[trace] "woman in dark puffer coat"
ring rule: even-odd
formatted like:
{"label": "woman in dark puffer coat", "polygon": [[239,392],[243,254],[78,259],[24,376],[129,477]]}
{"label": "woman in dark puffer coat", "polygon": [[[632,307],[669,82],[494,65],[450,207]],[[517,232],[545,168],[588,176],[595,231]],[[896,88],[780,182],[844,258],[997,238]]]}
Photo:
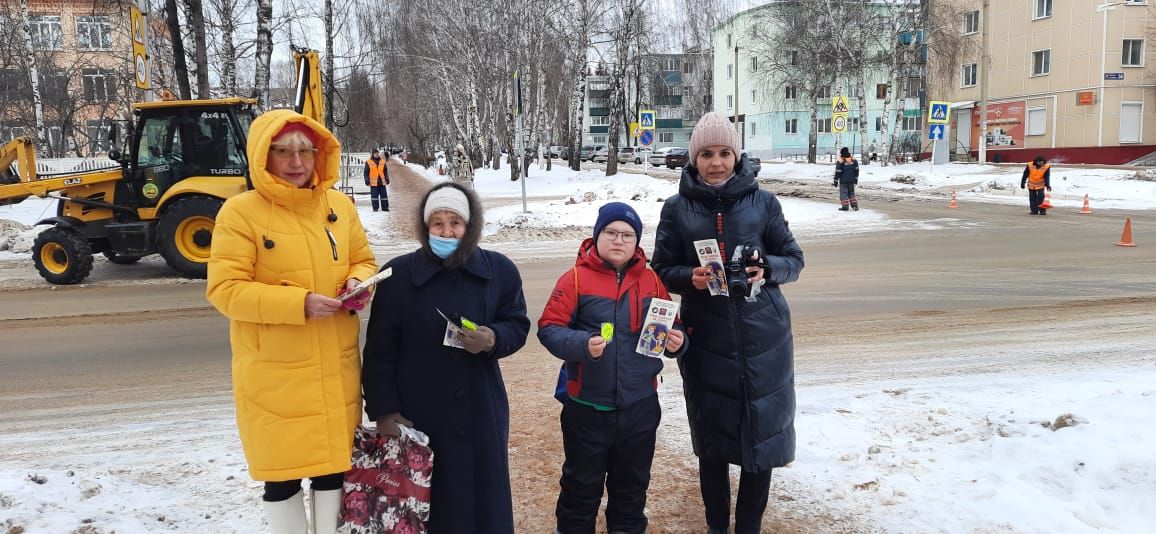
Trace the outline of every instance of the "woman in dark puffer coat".
{"label": "woman in dark puffer coat", "polygon": [[[672,293],[682,294],[682,320],[693,343],[679,362],[695,454],[699,457],[701,489],[710,533],[728,533],[730,518],[730,487],[728,464],[742,466],[735,516],[735,533],[759,532],[769,493],[772,469],[793,462],[795,452],[793,342],[790,313],[779,286],[797,280],[804,265],[802,252],[789,230],[779,201],[772,193],[760,189],[755,178],[759,168],[738,152],[739,137],[727,117],[709,112],[695,125],[690,144],[691,163],[683,169],[679,194],[666,200],[658,227],[652,265]],[[716,238],[724,261],[730,261],[736,247],[755,247],[760,266],[745,266],[753,295],[711,296],[706,287],[711,277],[710,268],[700,267],[694,241]]]}

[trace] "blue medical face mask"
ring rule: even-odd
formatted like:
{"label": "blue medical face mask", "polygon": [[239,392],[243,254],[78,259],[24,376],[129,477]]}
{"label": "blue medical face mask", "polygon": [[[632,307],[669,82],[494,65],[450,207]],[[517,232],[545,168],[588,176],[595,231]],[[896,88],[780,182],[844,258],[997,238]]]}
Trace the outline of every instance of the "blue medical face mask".
{"label": "blue medical face mask", "polygon": [[435,255],[444,260],[457,250],[460,240],[453,238],[444,238],[433,234],[429,234],[429,244],[431,249]]}

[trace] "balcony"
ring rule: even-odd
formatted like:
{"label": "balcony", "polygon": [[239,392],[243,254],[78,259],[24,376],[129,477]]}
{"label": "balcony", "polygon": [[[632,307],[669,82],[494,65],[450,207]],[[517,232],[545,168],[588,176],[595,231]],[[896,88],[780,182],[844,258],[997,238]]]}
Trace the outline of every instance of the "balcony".
{"label": "balcony", "polygon": [[610,116],[610,109],[603,107],[593,107],[589,109],[589,115],[593,117],[596,116]]}

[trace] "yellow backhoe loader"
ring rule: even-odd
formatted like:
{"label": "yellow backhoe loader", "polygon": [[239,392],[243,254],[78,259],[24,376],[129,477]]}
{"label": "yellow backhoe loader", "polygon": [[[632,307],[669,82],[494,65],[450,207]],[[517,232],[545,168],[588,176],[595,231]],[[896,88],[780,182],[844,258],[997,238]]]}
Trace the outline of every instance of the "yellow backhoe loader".
{"label": "yellow backhoe loader", "polygon": [[[74,284],[83,281],[91,272],[94,253],[102,253],[111,263],[131,264],[150,254],[160,253],[172,269],[189,278],[205,278],[216,213],[227,198],[251,188],[245,147],[249,127],[256,115],[255,100],[240,98],[202,100],[176,100],[133,104],[134,123],[130,125],[124,152],[110,150],[109,157],[119,165],[103,170],[46,175],[37,174],[33,142],[21,137],[0,146],[0,205],[17,203],[31,196],[59,198],[57,214],[36,223],[51,226],[38,234],[32,250],[34,265],[46,280],[55,284]],[[324,112],[317,51],[293,48],[297,70],[296,111],[322,122]],[[9,171],[15,161],[19,171]]]}

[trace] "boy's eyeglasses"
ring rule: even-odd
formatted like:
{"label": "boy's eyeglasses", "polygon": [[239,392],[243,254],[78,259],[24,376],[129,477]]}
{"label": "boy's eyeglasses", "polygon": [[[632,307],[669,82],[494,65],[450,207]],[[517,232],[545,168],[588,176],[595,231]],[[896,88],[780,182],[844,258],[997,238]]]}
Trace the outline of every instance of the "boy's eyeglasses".
{"label": "boy's eyeglasses", "polygon": [[632,232],[621,232],[608,229],[604,229],[602,232],[602,236],[607,240],[612,242],[621,238],[623,243],[634,243],[638,236]]}
{"label": "boy's eyeglasses", "polygon": [[316,148],[293,148],[285,146],[274,145],[270,145],[270,154],[277,159],[290,160],[295,156],[299,158],[302,162],[308,162],[314,160],[318,151]]}

